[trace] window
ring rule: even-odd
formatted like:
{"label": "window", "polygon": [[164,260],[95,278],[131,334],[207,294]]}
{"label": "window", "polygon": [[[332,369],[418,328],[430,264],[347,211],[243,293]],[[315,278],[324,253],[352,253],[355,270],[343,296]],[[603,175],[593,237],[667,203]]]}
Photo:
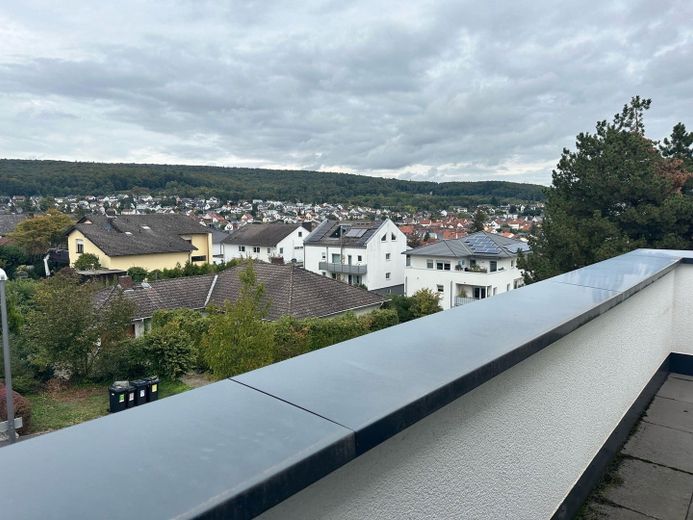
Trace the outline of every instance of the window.
{"label": "window", "polygon": [[84,253],[84,245],[83,240],[79,239],[76,240],[76,245],[77,253],[80,254]]}
{"label": "window", "polygon": [[437,292],[442,293],[444,292],[444,286],[442,285],[437,285]]}
{"label": "window", "polygon": [[321,256],[322,260],[326,260],[326,253],[324,252],[322,252]]}
{"label": "window", "polygon": [[303,236],[303,232],[301,231],[298,232],[298,237],[302,237]]}
{"label": "window", "polygon": [[406,255],[406,266],[411,266],[411,259],[410,255]]}
{"label": "window", "polygon": [[450,271],[450,263],[448,262],[444,262],[440,261],[442,262],[436,262],[436,269],[439,270],[443,270]]}
{"label": "window", "polygon": [[385,259],[386,261],[390,261],[391,259],[391,253],[386,253],[385,255]]}
{"label": "window", "polygon": [[385,234],[381,237],[381,241],[383,241],[383,242],[387,240],[387,234]]}
{"label": "window", "polygon": [[510,284],[507,284],[506,287],[506,292],[511,290],[511,288]]}
{"label": "window", "polygon": [[385,275],[386,280],[389,280],[391,275],[391,273],[390,272],[386,272]]}
{"label": "window", "polygon": [[270,254],[271,252],[271,248],[268,247],[267,250],[267,254]]}
{"label": "window", "polygon": [[337,264],[341,263],[341,255],[339,254],[334,254],[333,252],[332,257],[332,263]]}
{"label": "window", "polygon": [[451,264],[449,262],[445,262],[444,265],[444,270],[449,271],[451,270]]}
{"label": "window", "polygon": [[357,256],[357,261],[360,262],[362,261],[362,256],[360,255]]}
{"label": "window", "polygon": [[497,271],[497,261],[491,260],[490,263],[490,272],[494,272]]}
{"label": "window", "polygon": [[434,263],[432,259],[427,259],[427,268],[429,269],[433,269],[434,265]]}
{"label": "window", "polygon": [[493,287],[493,295],[496,295],[497,293],[497,287]]}
{"label": "window", "polygon": [[255,253],[259,253],[260,251],[260,247],[258,246],[253,246],[253,252]]}
{"label": "window", "polygon": [[280,255],[283,254],[283,248],[279,248],[279,253]]}
{"label": "window", "polygon": [[246,248],[245,250],[245,246],[241,246],[243,245],[239,246],[239,251],[241,252],[245,252]]}
{"label": "window", "polygon": [[205,262],[207,259],[208,258],[204,255],[201,255],[197,256],[192,256],[191,259],[192,262]]}
{"label": "window", "polygon": [[392,241],[396,241],[396,237],[394,233],[391,233],[391,239]]}
{"label": "window", "polygon": [[511,259],[511,268],[514,268],[515,264],[515,260],[513,259]]}

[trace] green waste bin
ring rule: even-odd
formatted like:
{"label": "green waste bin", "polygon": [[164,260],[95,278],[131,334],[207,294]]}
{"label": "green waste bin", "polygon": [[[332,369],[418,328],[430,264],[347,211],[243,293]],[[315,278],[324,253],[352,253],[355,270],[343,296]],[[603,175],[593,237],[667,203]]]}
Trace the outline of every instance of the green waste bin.
{"label": "green waste bin", "polygon": [[147,403],[147,389],[148,383],[143,379],[131,380],[130,383],[135,389],[134,404],[136,406]]}
{"label": "green waste bin", "polygon": [[159,386],[160,380],[158,376],[145,377],[144,380],[148,383],[147,390],[147,401],[149,402],[154,401],[158,399],[159,390]]}
{"label": "green waste bin", "polygon": [[110,413],[121,411],[127,408],[127,396],[129,385],[127,381],[117,381],[109,386],[109,409]]}

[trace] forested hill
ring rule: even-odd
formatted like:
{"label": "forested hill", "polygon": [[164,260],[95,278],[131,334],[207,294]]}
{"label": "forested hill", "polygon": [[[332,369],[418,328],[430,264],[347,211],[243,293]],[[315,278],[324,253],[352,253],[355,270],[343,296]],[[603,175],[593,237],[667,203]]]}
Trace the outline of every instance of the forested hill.
{"label": "forested hill", "polygon": [[201,166],[130,164],[0,159],[0,195],[36,195],[53,196],[76,195],[95,195],[143,190],[158,193],[183,196],[214,195],[224,200],[255,199],[298,201],[310,203],[325,202],[355,203],[373,206],[410,206],[436,208],[460,205],[544,200],[540,185],[495,181],[439,183],[388,179],[352,174]]}

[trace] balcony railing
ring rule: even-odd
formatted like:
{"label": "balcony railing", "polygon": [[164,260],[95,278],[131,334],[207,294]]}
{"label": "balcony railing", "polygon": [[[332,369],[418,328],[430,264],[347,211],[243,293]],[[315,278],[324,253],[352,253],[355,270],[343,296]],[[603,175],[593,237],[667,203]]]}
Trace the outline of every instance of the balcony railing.
{"label": "balcony railing", "polygon": [[345,264],[341,263],[319,262],[319,269],[327,272],[344,274],[361,275],[366,274],[367,270],[367,266],[362,264],[362,265]]}
{"label": "balcony railing", "polygon": [[640,250],[488,299],[411,321],[165,399],[1,448],[0,465],[10,472],[0,488],[3,518],[249,518],[263,513],[263,520],[294,518],[571,518],[595,479],[624,440],[668,370],[693,374],[693,264],[693,252]]}
{"label": "balcony railing", "polygon": [[459,296],[455,298],[455,306],[461,306],[467,304],[476,302],[481,300],[469,297],[461,297]]}

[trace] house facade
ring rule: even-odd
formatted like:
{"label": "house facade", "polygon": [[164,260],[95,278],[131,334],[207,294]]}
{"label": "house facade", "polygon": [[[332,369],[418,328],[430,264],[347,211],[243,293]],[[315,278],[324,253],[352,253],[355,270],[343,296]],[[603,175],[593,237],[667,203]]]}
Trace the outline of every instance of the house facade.
{"label": "house facade", "polygon": [[529,252],[529,247],[525,242],[482,231],[456,240],[447,240],[407,251],[405,255],[405,294],[410,297],[420,289],[428,289],[439,295],[441,307],[445,310],[516,289],[523,285],[522,271],[517,266],[518,251],[525,253]]}
{"label": "house facade", "polygon": [[342,222],[331,220],[324,220],[304,241],[304,267],[308,270],[353,285],[364,285],[370,290],[397,293],[403,291],[404,277],[404,258],[402,254],[407,248],[406,237],[390,219],[374,222]]}
{"label": "house facade", "polygon": [[309,231],[300,224],[271,223],[267,224],[245,224],[222,241],[224,260],[227,262],[235,258],[250,258],[270,263],[275,259],[281,258],[284,263],[302,265],[304,260],[303,247],[303,242]]}
{"label": "house facade", "polygon": [[109,216],[93,215],[84,217],[68,231],[67,236],[70,266],[84,253],[90,253],[98,256],[102,269],[126,270],[132,267],[142,267],[150,271],[156,269],[175,268],[177,264],[183,265],[189,261],[194,264],[201,265],[211,261],[213,251],[211,233],[209,229],[182,215],[176,214],[153,214],[149,215],[124,215],[113,217]]}

